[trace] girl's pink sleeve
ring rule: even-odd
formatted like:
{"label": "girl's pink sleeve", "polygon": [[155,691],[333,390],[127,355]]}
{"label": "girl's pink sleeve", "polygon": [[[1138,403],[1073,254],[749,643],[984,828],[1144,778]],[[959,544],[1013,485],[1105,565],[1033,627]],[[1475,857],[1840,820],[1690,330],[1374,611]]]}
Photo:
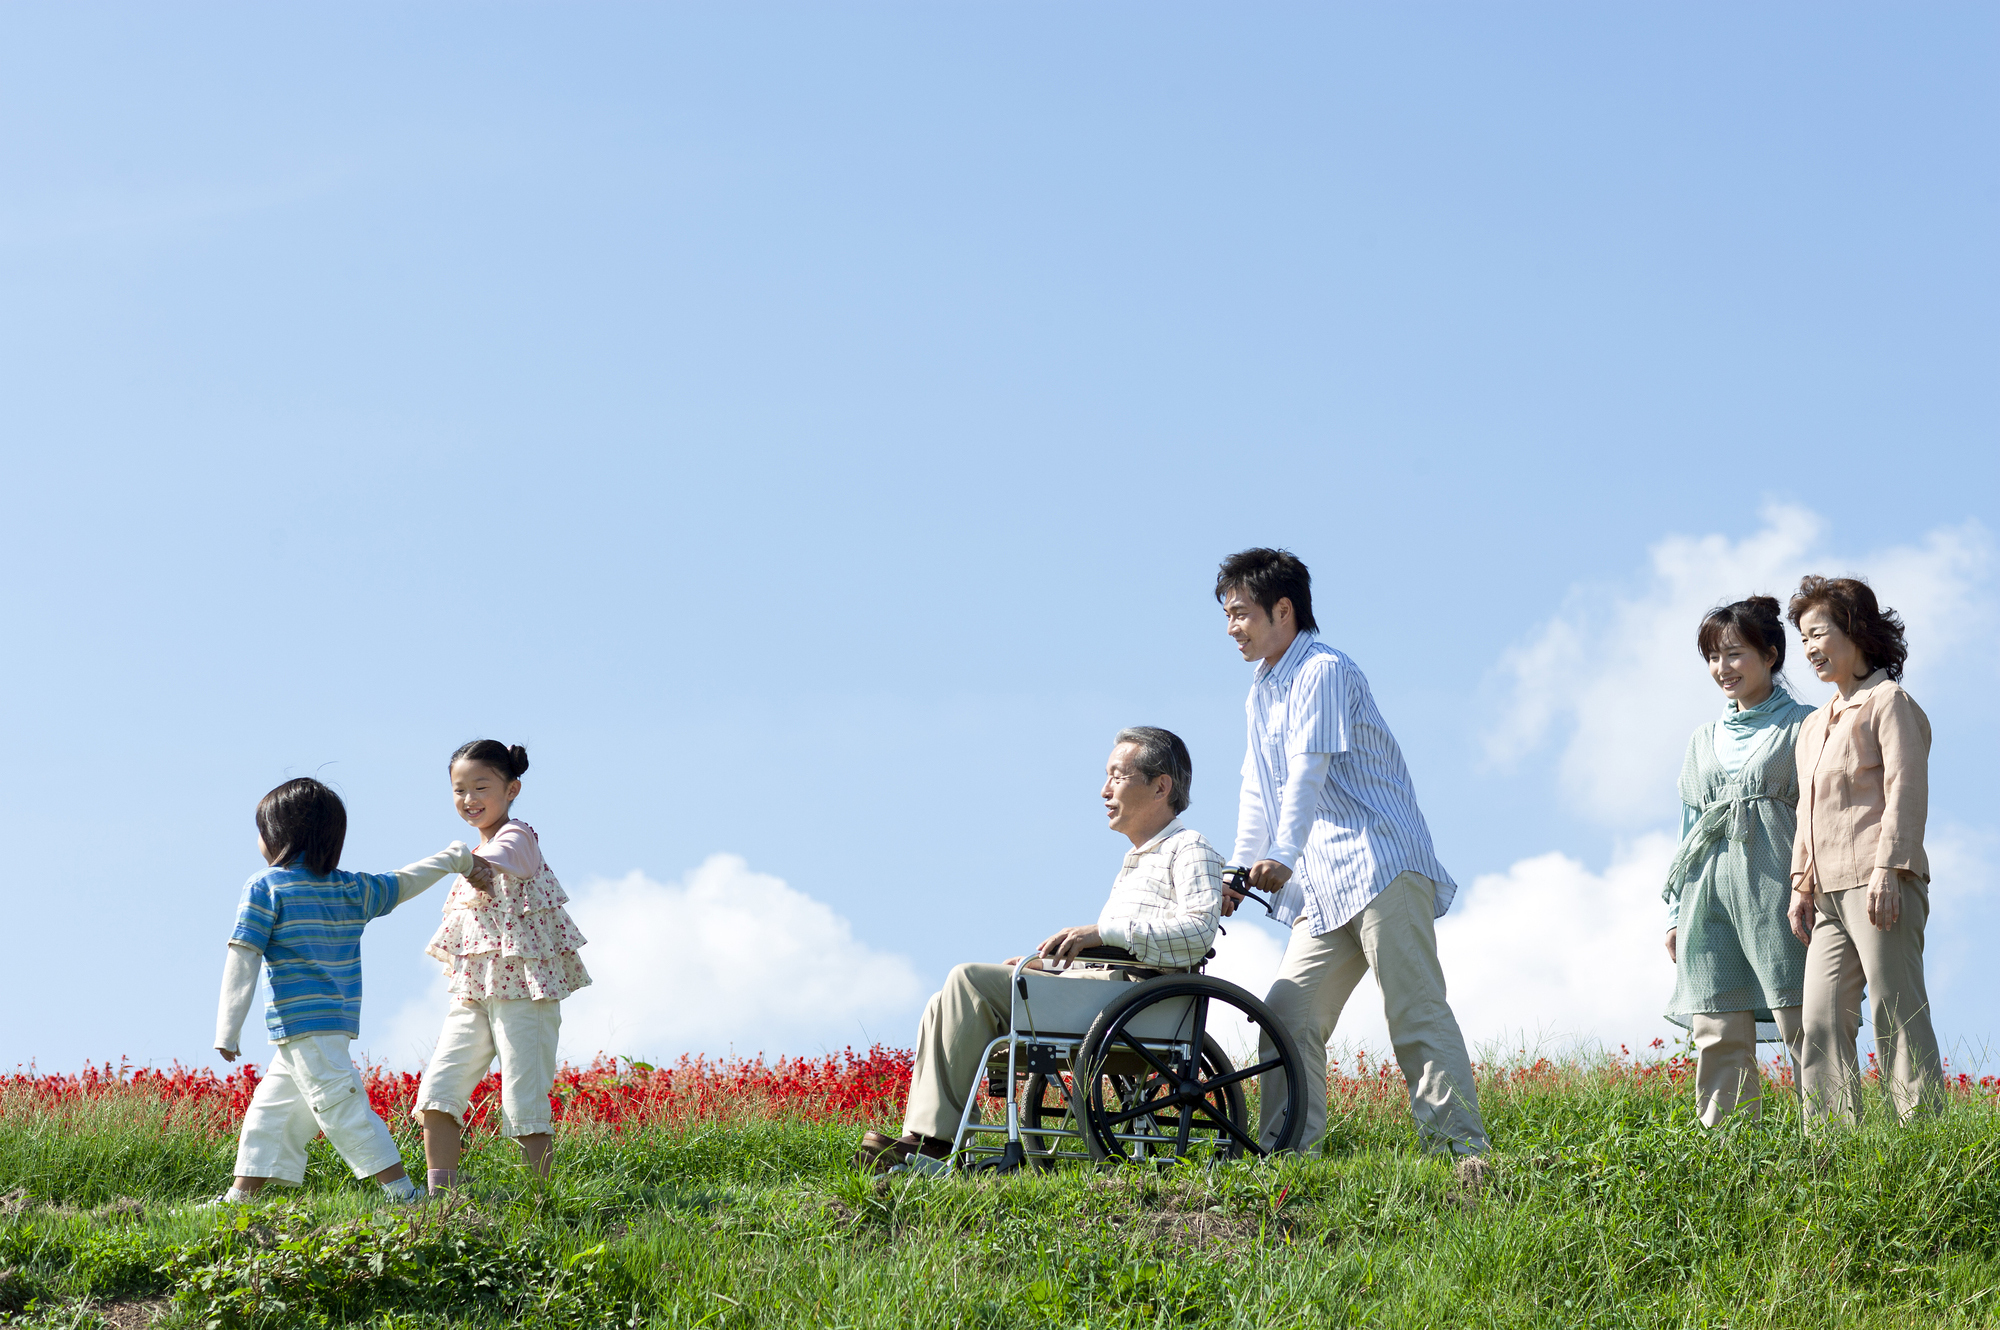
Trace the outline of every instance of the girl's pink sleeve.
{"label": "girl's pink sleeve", "polygon": [[512,876],[520,878],[533,878],[541,869],[544,862],[536,837],[526,826],[518,822],[509,822],[501,828],[480,852],[481,857]]}

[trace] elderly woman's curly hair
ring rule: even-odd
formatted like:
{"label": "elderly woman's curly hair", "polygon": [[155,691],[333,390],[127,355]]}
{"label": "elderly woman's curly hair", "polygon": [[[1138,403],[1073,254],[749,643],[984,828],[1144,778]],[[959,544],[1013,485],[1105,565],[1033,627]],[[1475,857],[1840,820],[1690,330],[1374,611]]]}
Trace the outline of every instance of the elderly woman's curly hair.
{"label": "elderly woman's curly hair", "polygon": [[1815,608],[1823,609],[1841,631],[1858,646],[1872,669],[1883,669],[1891,679],[1900,682],[1908,653],[1903,622],[1893,610],[1881,607],[1874,592],[1865,581],[1855,578],[1827,578],[1810,574],[1803,578],[1787,609],[1787,618],[1796,629],[1805,613]]}

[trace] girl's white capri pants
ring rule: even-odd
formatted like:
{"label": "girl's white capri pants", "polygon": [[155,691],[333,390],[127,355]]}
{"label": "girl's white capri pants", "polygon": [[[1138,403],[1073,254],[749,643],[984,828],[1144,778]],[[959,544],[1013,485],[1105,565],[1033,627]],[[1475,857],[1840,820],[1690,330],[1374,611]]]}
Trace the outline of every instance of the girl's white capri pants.
{"label": "girl's white capri pants", "polygon": [[472,1093],[497,1054],[502,1084],[503,1136],[516,1137],[548,1133],[553,1129],[549,1098],[556,1068],[558,1039],[561,1022],[560,1000],[495,999],[455,1002],[447,1013],[435,1051],[421,1079],[414,1114],[420,1122],[425,1111],[445,1112],[463,1124]]}
{"label": "girl's white capri pants", "polygon": [[386,1124],[372,1110],[363,1083],[349,1056],[350,1039],[345,1034],[304,1035],[278,1044],[268,1071],[258,1085],[244,1119],[235,1166],[237,1177],[271,1179],[296,1186],[304,1181],[307,1145],[321,1131],[358,1178],[367,1178],[403,1161]]}

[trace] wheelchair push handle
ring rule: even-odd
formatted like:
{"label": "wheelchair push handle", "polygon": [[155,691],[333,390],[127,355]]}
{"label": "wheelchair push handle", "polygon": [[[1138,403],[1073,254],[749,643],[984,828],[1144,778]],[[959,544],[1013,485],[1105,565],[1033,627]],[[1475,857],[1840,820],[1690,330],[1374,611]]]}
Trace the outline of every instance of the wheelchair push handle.
{"label": "wheelchair push handle", "polygon": [[1250,887],[1248,879],[1248,868],[1231,865],[1224,868],[1221,875],[1224,888],[1228,891],[1263,906],[1268,917],[1276,918],[1275,894],[1267,898]]}

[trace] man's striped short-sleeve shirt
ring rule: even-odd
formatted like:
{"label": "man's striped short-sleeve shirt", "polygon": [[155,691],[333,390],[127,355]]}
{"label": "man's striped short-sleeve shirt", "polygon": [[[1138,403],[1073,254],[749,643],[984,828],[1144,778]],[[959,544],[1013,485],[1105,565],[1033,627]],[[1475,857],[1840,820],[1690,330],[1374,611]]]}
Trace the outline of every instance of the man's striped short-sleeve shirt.
{"label": "man's striped short-sleeve shirt", "polygon": [[360,937],[367,922],[396,908],[400,887],[397,874],[362,874],[338,871],[319,876],[297,864],[258,872],[246,883],[231,940],[262,951],[271,992],[265,1020],[272,1040],[281,1041],[311,1034],[341,1034],[358,1038],[362,988]]}
{"label": "man's striped short-sleeve shirt", "polygon": [[1247,700],[1249,753],[1269,828],[1277,828],[1286,783],[1294,761],[1309,753],[1333,754],[1331,767],[1315,803],[1311,828],[1295,869],[1296,890],[1282,893],[1279,912],[1288,924],[1303,911],[1316,936],[1346,924],[1402,872],[1414,871],[1436,882],[1435,914],[1446,913],[1457,887],[1438,860],[1399,747],[1375,703],[1365,676],[1351,660],[1310,633],[1301,633],[1274,666],[1259,665]]}

